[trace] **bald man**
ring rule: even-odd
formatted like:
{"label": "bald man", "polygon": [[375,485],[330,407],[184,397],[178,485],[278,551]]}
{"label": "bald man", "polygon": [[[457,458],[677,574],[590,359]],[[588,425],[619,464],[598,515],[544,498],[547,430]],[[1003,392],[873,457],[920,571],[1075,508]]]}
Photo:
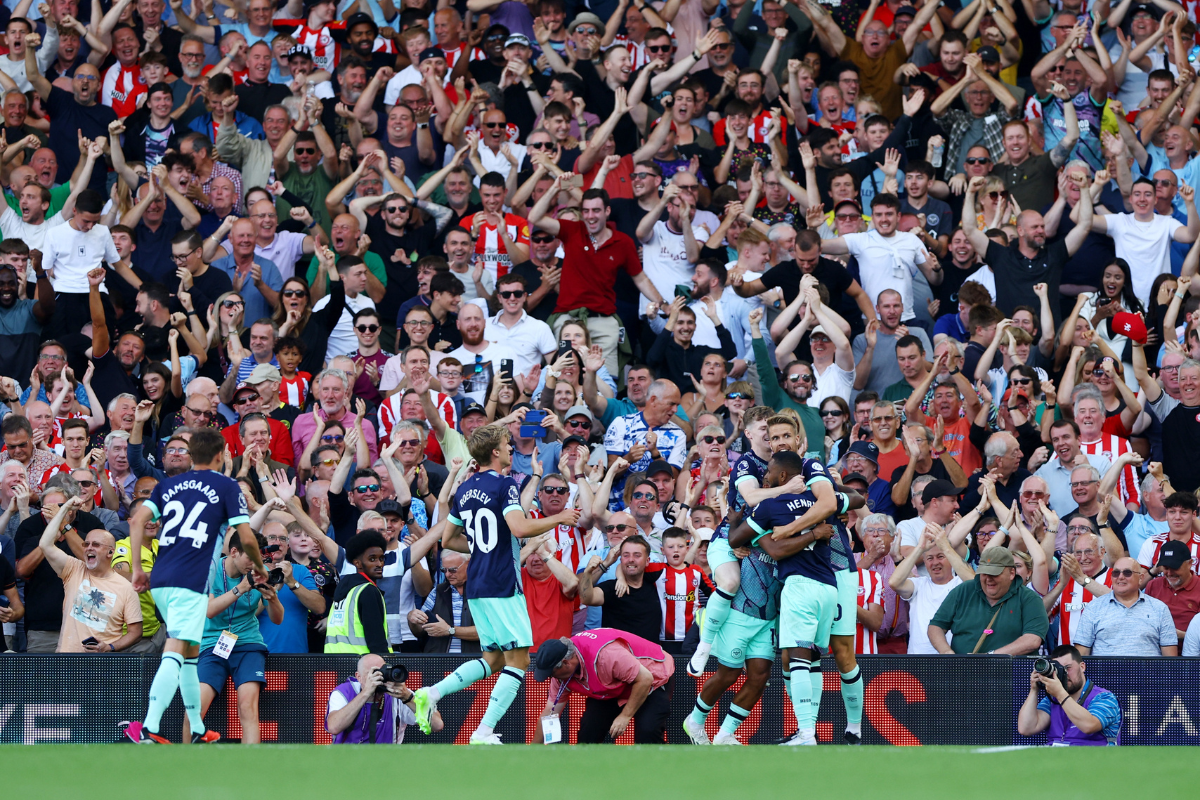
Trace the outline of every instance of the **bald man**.
{"label": "bald man", "polygon": [[[344,256],[356,254],[362,232],[357,218],[351,213],[338,214],[333,220],[330,230],[330,244],[339,263]],[[373,302],[378,303],[382,300],[386,291],[387,274],[383,259],[376,253],[368,249],[360,255],[368,268],[368,280],[366,292]],[[316,297],[325,293],[326,274],[319,269],[319,260],[315,256],[311,259],[306,277]]]}
{"label": "bald man", "polygon": [[213,262],[211,266],[227,274],[232,282],[234,288],[242,297],[245,303],[244,321],[247,326],[254,321],[271,316],[279,301],[279,292],[282,288],[283,279],[275,263],[256,254],[256,226],[254,220],[243,218],[234,222],[230,230],[229,238],[232,254]]}
{"label": "bald man", "polygon": [[115,547],[114,537],[103,529],[88,531],[83,542],[83,560],[76,558],[60,549],[57,544],[67,520],[83,502],[77,497],[63,502],[42,534],[39,545],[46,561],[63,581],[64,593],[61,625],[57,652],[94,653],[120,652],[139,642],[142,636],[143,616],[139,600],[131,584],[111,568]]}
{"label": "bald man", "polygon": [[[54,121],[49,133],[49,146],[57,160],[56,182],[66,184],[80,161],[79,136],[104,140],[108,135],[108,125],[117,119],[117,115],[111,107],[98,103],[97,98],[100,85],[100,74],[95,66],[85,63],[78,66],[72,79],[72,91],[67,92],[52,86],[37,67],[34,52],[40,44],[41,36],[32,32],[26,38],[26,52],[27,76],[42,100],[46,112]],[[93,172],[87,187],[106,195],[107,170],[96,168]]]}
{"label": "bald man", "polygon": [[[399,744],[403,742],[405,728],[417,722],[412,709],[413,691],[403,683],[383,682],[380,670],[385,662],[381,655],[367,654],[359,659],[355,675],[335,688],[329,698],[325,720],[326,730],[334,736],[333,744],[388,743]],[[373,735],[367,731],[371,714],[371,705],[377,703],[382,705],[376,730]],[[430,722],[435,733],[443,728],[443,722],[440,713],[433,711]]]}

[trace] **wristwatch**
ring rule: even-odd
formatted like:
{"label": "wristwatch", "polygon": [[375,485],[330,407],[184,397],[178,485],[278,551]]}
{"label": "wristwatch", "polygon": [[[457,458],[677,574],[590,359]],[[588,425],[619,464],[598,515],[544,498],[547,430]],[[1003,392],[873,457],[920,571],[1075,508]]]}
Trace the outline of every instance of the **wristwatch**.
{"label": "wristwatch", "polygon": [[1088,586],[1093,582],[1091,578],[1087,576],[1084,576],[1083,580],[1080,582],[1082,586],[1086,588]]}
{"label": "wristwatch", "polygon": [[456,628],[454,627],[449,627],[448,631],[448,635],[452,637],[456,635]]}
{"label": "wristwatch", "polygon": [[293,583],[287,585],[287,589],[288,588],[294,591],[298,588],[299,588],[299,583],[295,581],[291,582]]}
{"label": "wristwatch", "polygon": [[417,125],[417,129],[429,129],[429,125],[428,121],[423,123],[418,123]]}

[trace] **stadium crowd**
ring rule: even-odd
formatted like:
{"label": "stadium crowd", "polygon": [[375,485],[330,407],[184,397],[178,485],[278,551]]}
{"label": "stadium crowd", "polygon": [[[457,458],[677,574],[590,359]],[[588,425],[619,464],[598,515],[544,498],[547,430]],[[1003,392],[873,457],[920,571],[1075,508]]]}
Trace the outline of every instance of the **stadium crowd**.
{"label": "stadium crowd", "polygon": [[[814,544],[846,530],[850,553],[831,548],[858,593],[853,632],[831,642],[844,682],[857,680],[856,653],[1047,653],[1070,644],[1083,655],[1200,656],[1200,522],[1200,242],[1196,7],[1163,0],[903,1],[733,0],[354,0],[3,2],[0,264],[0,612],[6,649],[32,653],[162,652],[168,634],[149,592],[134,591],[134,575],[154,571],[160,526],[181,523],[149,501],[157,486],[193,468],[189,439],[207,428],[224,437],[223,472],[239,483],[271,582],[259,581],[246,543],[231,535],[211,576],[202,654],[233,633],[232,653],[199,662],[204,709],[233,676],[247,740],[255,742],[263,653],[485,652],[472,610],[472,554],[444,546],[460,485],[483,472],[472,434],[493,424],[506,427],[520,506],[549,529],[513,547],[535,646],[593,629],[620,629],[689,659],[689,672],[704,673],[711,650],[732,684],[741,670],[719,638],[735,617],[771,622],[780,607],[773,526],[805,515],[776,500],[809,491],[831,525],[804,528]],[[383,598],[351,614],[362,629],[331,624],[330,609],[358,602],[369,582]],[[148,537],[136,553],[131,523],[141,508]],[[697,624],[715,598],[724,627]]]}

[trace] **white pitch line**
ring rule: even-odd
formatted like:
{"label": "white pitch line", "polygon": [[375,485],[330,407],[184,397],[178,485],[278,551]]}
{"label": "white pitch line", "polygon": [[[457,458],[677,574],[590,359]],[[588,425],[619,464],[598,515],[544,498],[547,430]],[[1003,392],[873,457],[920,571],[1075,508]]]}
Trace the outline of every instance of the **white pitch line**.
{"label": "white pitch line", "polygon": [[979,748],[972,750],[973,753],[982,754],[990,754],[1017,751],[1034,748],[1034,745],[1013,745],[1011,746],[1004,746],[983,748]]}

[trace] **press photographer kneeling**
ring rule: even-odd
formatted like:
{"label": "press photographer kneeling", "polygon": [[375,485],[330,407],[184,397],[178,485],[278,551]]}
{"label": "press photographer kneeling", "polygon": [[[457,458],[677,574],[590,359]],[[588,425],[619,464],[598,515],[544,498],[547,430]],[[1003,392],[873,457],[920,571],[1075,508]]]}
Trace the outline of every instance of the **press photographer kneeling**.
{"label": "press photographer kneeling", "polygon": [[[1054,649],[1050,659],[1037,658],[1030,679],[1030,692],[1018,714],[1017,731],[1024,736],[1032,736],[1048,729],[1048,744],[1052,746],[1103,746],[1120,744],[1121,710],[1115,694],[1097,686],[1086,678],[1086,666],[1079,651],[1073,646],[1065,645]],[[1039,686],[1045,689],[1046,697],[1039,700]]]}
{"label": "press photographer kneeling", "polygon": [[[412,707],[413,693],[404,683],[407,677],[407,670],[403,665],[387,664],[378,654],[366,654],[359,659],[355,676],[335,688],[329,698],[326,717],[326,729],[334,736],[333,743],[402,743],[406,726],[417,723]],[[441,730],[443,723],[439,713],[435,710],[430,721],[434,732]]]}

